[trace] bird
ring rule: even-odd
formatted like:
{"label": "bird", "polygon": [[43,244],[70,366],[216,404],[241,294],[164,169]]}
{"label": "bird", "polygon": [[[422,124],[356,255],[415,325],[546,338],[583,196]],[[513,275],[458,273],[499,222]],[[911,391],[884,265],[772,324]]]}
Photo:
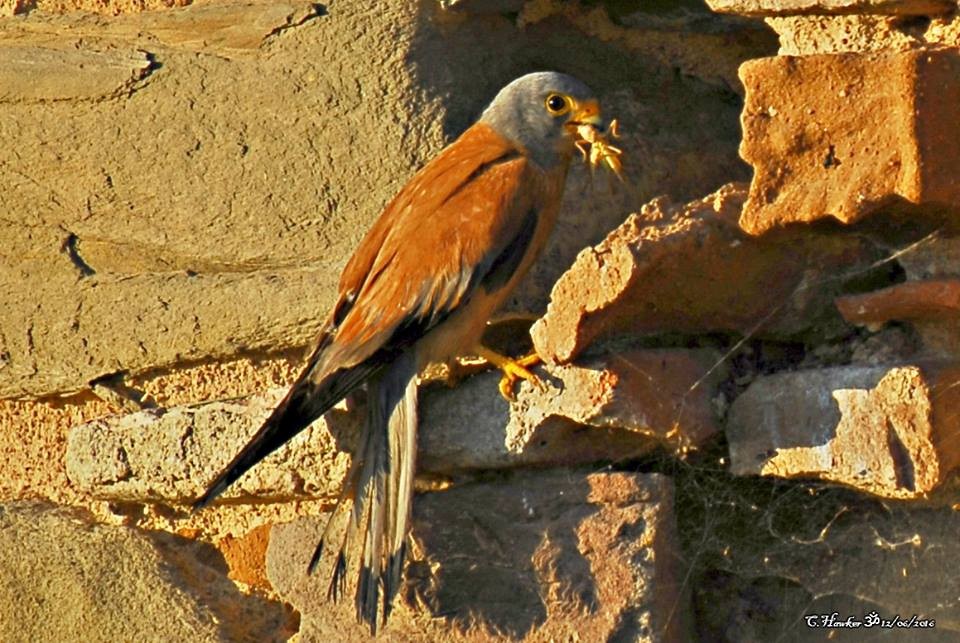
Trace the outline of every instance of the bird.
{"label": "bird", "polygon": [[417,444],[417,375],[427,364],[449,362],[462,355],[478,355],[502,370],[509,382],[519,378],[537,381],[526,363],[499,354],[479,344],[486,324],[535,261],[555,224],[571,160],[584,131],[604,125],[599,102],[587,85],[570,75],[551,71],[526,74],[504,86],[472,125],[415,174],[385,207],[343,268],[336,300],[302,372],[262,426],[194,503],[196,510],[207,505],[247,471],[361,386],[366,388],[366,416],[338,502],[307,570],[313,572],[325,549],[335,519],[346,520],[327,595],[335,601],[346,592],[347,554],[358,544],[362,547],[355,600],[358,621],[368,625],[373,636],[387,620],[402,578],[411,519]]}

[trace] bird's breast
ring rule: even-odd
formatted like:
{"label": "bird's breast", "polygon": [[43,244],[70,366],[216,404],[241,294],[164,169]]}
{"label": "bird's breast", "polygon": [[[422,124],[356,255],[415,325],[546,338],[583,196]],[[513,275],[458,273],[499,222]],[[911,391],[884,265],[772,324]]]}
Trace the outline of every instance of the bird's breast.
{"label": "bird's breast", "polygon": [[430,363],[447,361],[470,352],[479,342],[485,330],[487,323],[513,291],[529,270],[546,245],[557,220],[563,188],[565,169],[562,173],[557,172],[541,176],[538,205],[527,214],[536,218],[529,241],[508,275],[498,275],[491,288],[477,287],[465,302],[445,320],[430,331],[417,345],[419,367],[423,367]]}

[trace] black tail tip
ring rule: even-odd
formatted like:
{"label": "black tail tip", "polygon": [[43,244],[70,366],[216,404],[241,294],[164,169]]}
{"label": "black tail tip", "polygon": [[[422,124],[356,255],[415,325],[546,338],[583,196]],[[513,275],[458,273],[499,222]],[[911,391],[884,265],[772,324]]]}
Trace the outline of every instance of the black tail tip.
{"label": "black tail tip", "polygon": [[218,480],[213,484],[198,498],[191,504],[191,509],[194,511],[198,511],[207,507],[220,495],[227,485],[224,480]]}
{"label": "black tail tip", "polygon": [[327,599],[332,602],[338,602],[340,598],[344,593],[346,588],[346,573],[347,569],[345,556],[342,550],[338,555],[335,564],[327,594]]}
{"label": "black tail tip", "polygon": [[324,545],[324,541],[322,538],[318,543],[308,565],[307,571],[308,575],[314,574],[322,556]]}
{"label": "black tail tip", "polygon": [[374,576],[371,569],[365,566],[361,571],[358,583],[356,603],[357,617],[359,623],[369,624],[371,636],[376,636],[378,628],[379,588],[380,579]]}
{"label": "black tail tip", "polygon": [[212,498],[205,494],[196,500],[190,505],[191,511],[196,512],[200,511],[206,508],[212,502]]}

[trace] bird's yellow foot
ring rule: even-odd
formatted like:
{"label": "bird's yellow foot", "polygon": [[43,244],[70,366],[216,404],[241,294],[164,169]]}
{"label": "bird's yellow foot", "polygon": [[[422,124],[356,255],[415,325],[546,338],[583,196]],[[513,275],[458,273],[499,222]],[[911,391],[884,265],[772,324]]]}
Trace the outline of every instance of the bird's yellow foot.
{"label": "bird's yellow foot", "polygon": [[519,379],[527,380],[539,389],[543,389],[544,385],[541,381],[529,368],[541,362],[541,358],[535,351],[526,356],[516,360],[500,354],[481,346],[476,349],[477,354],[491,364],[495,366],[503,372],[498,388],[502,396],[509,401],[513,401],[515,397],[514,392],[514,386]]}

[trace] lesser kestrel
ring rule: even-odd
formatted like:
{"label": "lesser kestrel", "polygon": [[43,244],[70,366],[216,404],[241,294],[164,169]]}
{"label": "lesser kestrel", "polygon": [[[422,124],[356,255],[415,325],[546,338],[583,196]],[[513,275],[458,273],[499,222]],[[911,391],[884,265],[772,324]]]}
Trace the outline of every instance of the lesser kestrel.
{"label": "lesser kestrel", "polygon": [[[245,472],[357,388],[367,387],[367,416],[336,513],[349,519],[335,562],[330,594],[341,594],[347,567],[346,553],[355,538],[361,539],[360,573],[356,598],[358,616],[376,633],[381,596],[384,622],[400,584],[410,521],[417,443],[416,377],[423,366],[467,354],[480,354],[509,374],[532,377],[522,365],[478,345],[486,323],[531,266],[555,225],[569,164],[584,131],[601,126],[600,106],[587,86],[569,75],[544,71],[523,76],[504,87],[475,123],[422,169],[392,199],[357,248],[342,273],[337,300],[303,372],[268,419],[195,504],[205,506]],[[315,564],[323,547],[322,541],[311,567]]]}

